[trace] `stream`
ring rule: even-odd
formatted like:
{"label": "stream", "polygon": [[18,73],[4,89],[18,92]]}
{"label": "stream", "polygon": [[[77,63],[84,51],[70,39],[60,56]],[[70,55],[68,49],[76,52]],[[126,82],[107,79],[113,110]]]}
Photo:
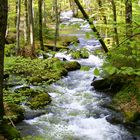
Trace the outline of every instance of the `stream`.
{"label": "stream", "polygon": [[[29,119],[29,118],[18,124],[17,127],[21,132],[22,136],[29,136],[27,135],[36,136],[40,136],[42,140],[135,140],[131,133],[127,131],[123,125],[119,124],[114,125],[109,123],[106,119],[108,116],[115,115],[119,117],[119,114],[104,107],[104,103],[105,104],[111,101],[110,97],[109,97],[103,93],[100,93],[94,90],[94,89],[91,85],[92,80],[94,77],[93,72],[96,67],[100,67],[104,61],[102,59],[92,54],[88,59],[78,59],[77,61],[83,66],[89,66],[91,70],[87,71],[83,71],[79,70],[73,71],[68,73],[68,75],[55,83],[51,84],[50,88],[54,89],[54,91],[49,93],[52,98],[52,103],[45,108],[46,113],[37,117]],[[85,36],[85,31],[90,30],[88,25],[82,20],[69,17],[70,13],[66,13],[62,15],[65,20],[63,23],[66,25],[70,23],[73,24],[76,22],[81,24],[84,23],[81,27],[81,34],[72,34],[78,36],[80,42],[76,48],[80,48],[84,47],[91,51],[99,49],[100,45],[98,41],[93,38],[87,39]],[[58,52],[55,56],[59,58],[65,58],[69,61],[73,60],[69,54],[63,53]],[[75,47],[71,44],[70,47],[72,49]],[[34,140],[34,138],[29,138]]]}

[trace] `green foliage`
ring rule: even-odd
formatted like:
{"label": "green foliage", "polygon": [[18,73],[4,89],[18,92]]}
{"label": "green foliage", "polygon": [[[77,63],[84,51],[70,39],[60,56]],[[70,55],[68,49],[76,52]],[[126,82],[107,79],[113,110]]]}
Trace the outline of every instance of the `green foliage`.
{"label": "green foliage", "polygon": [[89,57],[89,53],[87,49],[86,48],[82,48],[82,49],[76,51],[72,51],[71,56],[75,59],[84,58],[88,58]]}
{"label": "green foliage", "polygon": [[[18,140],[20,138],[20,134],[19,131],[17,131],[15,128],[12,127],[13,127],[7,124],[0,125],[0,130],[2,130],[2,133],[5,137],[8,138],[8,140]],[[1,132],[1,131],[0,132]]]}
{"label": "green foliage", "polygon": [[90,67],[86,66],[81,66],[80,70],[83,71],[89,71],[90,69]]}
{"label": "green foliage", "polygon": [[98,68],[95,68],[94,71],[94,75],[99,76],[100,73]]}

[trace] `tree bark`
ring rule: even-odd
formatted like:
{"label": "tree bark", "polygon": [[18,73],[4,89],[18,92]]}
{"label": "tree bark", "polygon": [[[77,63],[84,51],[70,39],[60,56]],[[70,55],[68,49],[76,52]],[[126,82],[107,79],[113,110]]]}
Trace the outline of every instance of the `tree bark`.
{"label": "tree bark", "polygon": [[21,4],[21,0],[18,0],[17,9],[17,18],[16,31],[16,44],[17,52],[17,56],[20,52],[20,30],[19,32],[20,24],[20,18]]}
{"label": "tree bark", "polygon": [[39,16],[39,36],[40,46],[41,50],[45,51],[44,50],[43,37],[42,33],[43,35],[42,31],[42,27],[43,29],[42,24],[42,0],[38,0],[38,4]]}
{"label": "tree bark", "polygon": [[56,51],[57,44],[57,40],[59,35],[59,28],[60,18],[60,14],[58,6],[58,0],[55,0],[55,15],[56,19],[55,17],[56,21],[55,33],[54,46],[53,50]]}
{"label": "tree bark", "polygon": [[116,8],[115,1],[113,0],[111,0],[112,7],[113,15],[114,26],[115,40],[117,47],[119,44],[119,40],[117,26],[117,19]]}
{"label": "tree bark", "polygon": [[6,33],[7,21],[7,16],[8,8],[8,4],[7,0],[0,0],[0,123],[3,119],[3,117],[5,113],[4,112],[3,97],[3,83],[4,67],[4,54],[5,38]]}
{"label": "tree bark", "polygon": [[129,38],[132,36],[132,0],[125,0],[125,10],[126,18],[125,16],[126,24],[126,37]]}
{"label": "tree bark", "polygon": [[34,25],[33,12],[33,6],[32,5],[33,1],[32,0],[28,0],[28,9],[29,13],[28,14],[29,18],[29,22],[30,36],[30,41],[31,47],[32,57],[35,57],[35,47],[34,34]]}
{"label": "tree bark", "polygon": [[89,17],[83,8],[79,1],[80,0],[74,0],[78,7],[82,13],[85,19],[86,19],[90,26],[92,30],[92,31],[96,33],[97,38],[102,46],[103,50],[107,53],[108,51],[107,47],[104,42],[96,28],[94,24],[93,25],[93,20],[90,20]]}
{"label": "tree bark", "polygon": [[28,5],[27,0],[24,0],[24,19],[25,17],[24,24],[24,38],[25,44],[26,46],[29,42],[29,27],[28,22],[29,24],[28,17]]}

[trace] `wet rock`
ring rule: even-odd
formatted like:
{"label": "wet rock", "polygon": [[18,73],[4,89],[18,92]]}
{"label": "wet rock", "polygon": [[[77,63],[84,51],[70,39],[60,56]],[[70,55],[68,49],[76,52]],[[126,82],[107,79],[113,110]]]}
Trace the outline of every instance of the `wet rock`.
{"label": "wet rock", "polygon": [[109,89],[111,85],[110,81],[107,80],[109,79],[100,79],[98,80],[94,80],[91,84],[92,87],[93,85],[95,89],[98,90],[104,90]]}
{"label": "wet rock", "polygon": [[76,70],[81,68],[81,66],[78,62],[74,61],[72,61],[64,64],[64,68],[69,71],[71,71]]}
{"label": "wet rock", "polygon": [[96,81],[96,77],[94,80],[91,84],[91,86],[93,86],[95,90],[104,91],[105,92],[118,93],[116,92],[120,91],[124,84],[124,82],[121,82],[121,79],[116,77],[112,77],[114,78],[110,78],[98,79]]}
{"label": "wet rock", "polygon": [[110,115],[106,117],[106,119],[109,123],[114,124],[122,124],[123,122],[123,118],[120,114],[119,116]]}
{"label": "wet rock", "polygon": [[46,111],[42,110],[26,110],[25,115],[25,119],[28,120],[32,119],[36,117],[38,117],[46,113]]}

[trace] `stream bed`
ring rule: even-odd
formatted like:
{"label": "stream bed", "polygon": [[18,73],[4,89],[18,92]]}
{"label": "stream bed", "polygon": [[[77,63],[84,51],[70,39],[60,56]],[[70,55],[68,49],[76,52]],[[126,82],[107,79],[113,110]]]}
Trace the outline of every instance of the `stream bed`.
{"label": "stream bed", "polygon": [[[92,54],[88,59],[78,59],[77,61],[83,66],[88,66],[90,67],[89,71],[76,70],[68,73],[68,75],[55,83],[51,84],[50,87],[54,91],[49,93],[52,98],[51,104],[47,106],[44,111],[47,112],[37,117],[29,119],[29,118],[18,124],[17,127],[21,132],[21,136],[28,136],[28,135],[41,137],[41,140],[132,140],[136,139],[126,130],[124,126],[120,124],[116,125],[111,124],[105,119],[111,115],[115,115],[119,117],[119,114],[108,109],[103,106],[111,100],[106,94],[95,91],[91,84],[92,80],[94,76],[93,72],[96,67],[100,67],[104,61],[102,59]],[[78,36],[80,42],[77,47],[84,47],[91,51],[98,49],[100,46],[99,42],[95,38],[86,39],[85,34],[79,34],[81,35],[73,34]],[[61,58],[66,58],[69,62],[73,60],[69,54],[63,53],[57,53],[55,57]],[[64,23],[75,23],[79,19],[74,19],[68,18]],[[81,29],[87,30],[90,28],[84,24]],[[29,139],[35,140],[35,138],[33,137]],[[73,45],[70,45],[71,50],[73,47]],[[81,24],[81,18],[79,21]],[[33,113],[30,110],[29,113]]]}

